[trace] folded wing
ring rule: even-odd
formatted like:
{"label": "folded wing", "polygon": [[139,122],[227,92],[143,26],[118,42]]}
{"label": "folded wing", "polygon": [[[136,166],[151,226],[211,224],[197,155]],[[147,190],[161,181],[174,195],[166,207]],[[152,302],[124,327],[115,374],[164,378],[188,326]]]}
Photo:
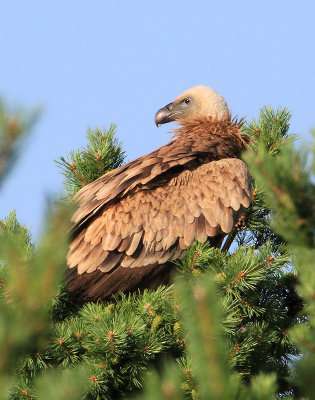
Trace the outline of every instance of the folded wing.
{"label": "folded wing", "polygon": [[[84,289],[90,299],[97,295],[109,293],[113,294],[128,290],[128,276],[132,277],[129,282],[134,287],[137,280],[148,279],[148,275],[152,274],[152,266],[165,265],[170,258],[178,258],[184,250],[196,240],[203,242],[212,237],[230,232],[237,217],[250,204],[250,177],[246,166],[240,159],[230,158],[210,162],[178,172],[178,165],[190,165],[194,159],[194,154],[164,157],[162,161],[159,155],[152,153],[149,158],[136,160],[134,165],[125,169],[121,167],[84,188],[76,196],[83,203],[74,216],[75,222],[81,230],[71,245],[68,257],[68,265],[72,272],[70,276],[70,288],[78,286],[77,279],[86,282]],[[121,279],[122,273],[128,270],[130,275],[124,273],[124,284]],[[108,182],[104,186],[104,179]],[[149,274],[144,274],[145,269]]]}

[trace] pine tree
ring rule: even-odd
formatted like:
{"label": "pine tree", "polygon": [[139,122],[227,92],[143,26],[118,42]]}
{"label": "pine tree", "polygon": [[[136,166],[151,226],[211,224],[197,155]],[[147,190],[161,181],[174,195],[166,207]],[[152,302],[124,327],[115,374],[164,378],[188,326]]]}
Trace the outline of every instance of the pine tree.
{"label": "pine tree", "polygon": [[[64,207],[52,210],[46,222],[46,228],[38,246],[34,247],[29,230],[18,222],[14,211],[6,218],[0,221],[0,370],[0,399],[16,398],[29,399],[33,398],[33,389],[29,389],[32,374],[27,374],[28,370],[45,371],[49,365],[42,362],[41,352],[48,348],[52,333],[51,312],[52,300],[60,283],[64,266],[64,261],[68,245],[68,241],[65,233],[69,226],[69,217],[72,210]],[[1,102],[0,112],[0,184],[12,167],[23,139],[27,137],[36,118],[38,112],[16,111],[9,111]],[[69,398],[78,398],[84,391],[84,386],[77,377],[77,372],[67,371],[67,378],[76,379],[76,384],[69,389],[69,385],[65,380],[59,384],[59,393],[70,393]],[[55,376],[48,372],[44,378],[45,386],[41,385],[42,380],[38,379],[38,398],[64,398],[68,396],[46,396],[55,386]],[[27,355],[34,355],[32,359]]]}
{"label": "pine tree", "polygon": [[[79,308],[65,288],[57,283],[61,281],[67,244],[65,236],[65,216],[72,212],[66,206],[58,207],[48,224],[47,232],[38,246],[33,245],[27,228],[19,226],[14,213],[2,222],[0,251],[2,288],[1,319],[11,319],[7,330],[0,334],[3,351],[1,377],[6,384],[2,398],[19,399],[117,399],[128,396],[149,399],[275,399],[277,394],[283,398],[312,398],[314,392],[312,374],[314,367],[314,274],[311,267],[314,245],[314,159],[310,152],[294,150],[293,137],[289,132],[290,113],[285,109],[263,108],[258,120],[248,124],[243,130],[252,138],[251,148],[244,156],[254,178],[252,204],[229,235],[221,251],[196,242],[177,263],[178,270],[174,285],[154,291],[122,296],[111,302],[87,304]],[[71,202],[71,198],[82,186],[122,164],[125,157],[122,146],[115,137],[115,128],[88,130],[88,146],[57,161],[65,176],[65,194],[63,204]]]}

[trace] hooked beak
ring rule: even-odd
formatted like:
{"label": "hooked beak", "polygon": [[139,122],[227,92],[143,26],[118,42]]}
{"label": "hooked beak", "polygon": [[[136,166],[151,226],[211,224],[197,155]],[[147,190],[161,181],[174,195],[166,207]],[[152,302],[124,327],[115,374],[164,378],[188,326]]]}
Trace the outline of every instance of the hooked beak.
{"label": "hooked beak", "polygon": [[155,123],[158,128],[161,124],[169,123],[168,122],[174,121],[173,115],[174,105],[173,103],[169,103],[164,107],[157,111],[156,115],[155,116]]}

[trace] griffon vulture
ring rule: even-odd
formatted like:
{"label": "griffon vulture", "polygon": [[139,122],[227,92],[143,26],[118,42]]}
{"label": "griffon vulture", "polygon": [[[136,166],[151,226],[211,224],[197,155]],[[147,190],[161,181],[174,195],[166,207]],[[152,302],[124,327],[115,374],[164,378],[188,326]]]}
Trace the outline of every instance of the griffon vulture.
{"label": "griffon vulture", "polygon": [[250,203],[250,177],[247,167],[239,157],[248,140],[241,132],[241,123],[231,119],[231,114],[223,97],[209,87],[197,86],[185,92],[156,113],[155,120],[157,126],[175,120],[179,126],[170,142],[149,154],[139,158],[108,173],[82,188],[74,198],[79,201],[79,207],[73,216],[74,228],[74,239],[71,244],[67,260],[69,269],[68,280],[70,290],[76,292],[81,302],[103,299],[124,292],[147,288],[154,289],[161,284],[168,284],[171,271],[174,265],[168,260],[180,258],[184,250],[196,240],[203,242],[209,240],[214,245],[221,245],[223,236],[231,231],[239,215]]}

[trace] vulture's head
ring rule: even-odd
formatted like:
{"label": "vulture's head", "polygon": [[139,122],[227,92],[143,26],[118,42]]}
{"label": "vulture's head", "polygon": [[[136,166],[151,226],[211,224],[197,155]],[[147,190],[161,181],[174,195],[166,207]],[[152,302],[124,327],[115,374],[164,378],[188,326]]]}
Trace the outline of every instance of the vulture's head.
{"label": "vulture's head", "polygon": [[178,97],[172,102],[168,104],[157,112],[155,116],[155,122],[157,126],[169,122],[174,121],[189,120],[196,119],[201,116],[204,117],[211,117],[219,120],[227,118],[229,115],[229,109],[223,97],[210,87],[199,85],[186,91]]}

